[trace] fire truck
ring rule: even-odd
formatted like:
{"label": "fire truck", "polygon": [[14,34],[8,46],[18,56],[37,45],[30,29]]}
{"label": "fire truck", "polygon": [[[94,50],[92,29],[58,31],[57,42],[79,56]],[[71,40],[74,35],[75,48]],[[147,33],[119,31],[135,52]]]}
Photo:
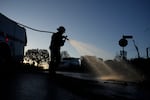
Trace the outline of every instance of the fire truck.
{"label": "fire truck", "polygon": [[7,63],[7,61],[12,60],[10,61],[21,62],[23,61],[24,54],[24,50],[27,43],[27,39],[26,32],[25,28],[21,26],[17,23],[14,21],[10,19],[4,15],[0,13],[0,64],[3,63]]}

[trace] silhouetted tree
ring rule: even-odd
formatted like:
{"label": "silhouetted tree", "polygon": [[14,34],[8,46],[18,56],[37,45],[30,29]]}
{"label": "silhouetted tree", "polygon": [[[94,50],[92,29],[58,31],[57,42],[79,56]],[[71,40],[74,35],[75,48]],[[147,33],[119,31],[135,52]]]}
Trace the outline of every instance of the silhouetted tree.
{"label": "silhouetted tree", "polygon": [[61,58],[66,58],[70,57],[69,53],[66,51],[62,51],[61,54]]}
{"label": "silhouetted tree", "polygon": [[44,62],[48,63],[49,61],[49,54],[47,50],[43,49],[29,49],[31,50],[27,50],[25,54],[24,60],[29,63],[32,62],[30,63],[35,64],[36,61],[37,65],[37,66],[42,63]]}

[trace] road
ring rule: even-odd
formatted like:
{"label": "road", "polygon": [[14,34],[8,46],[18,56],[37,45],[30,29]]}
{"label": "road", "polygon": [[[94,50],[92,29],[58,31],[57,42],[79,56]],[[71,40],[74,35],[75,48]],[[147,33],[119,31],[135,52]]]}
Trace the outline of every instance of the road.
{"label": "road", "polygon": [[112,81],[101,81],[103,80],[98,81],[90,77],[89,75],[81,73],[61,72],[56,72],[58,73],[54,76],[49,76],[49,74],[45,72],[18,72],[14,73],[5,73],[1,74],[1,78],[0,89],[1,94],[0,99],[3,100],[150,100],[150,92],[148,89],[144,89],[137,86],[137,84],[133,83],[118,82]]}

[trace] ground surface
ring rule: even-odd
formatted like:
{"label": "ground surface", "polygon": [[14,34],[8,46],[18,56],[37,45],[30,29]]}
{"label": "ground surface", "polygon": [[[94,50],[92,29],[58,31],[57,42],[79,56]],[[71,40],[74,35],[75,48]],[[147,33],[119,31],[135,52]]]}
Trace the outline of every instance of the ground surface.
{"label": "ground surface", "polygon": [[150,99],[149,95],[150,95],[149,89],[142,88],[138,86],[134,83],[128,83],[112,81],[98,81],[90,77],[89,75],[81,73],[63,72],[57,72],[55,76],[51,76],[46,72],[30,72],[16,71],[18,72],[9,73],[9,74],[6,72],[2,74],[1,75],[0,90],[1,94],[0,99],[3,100],[107,100],[148,100]]}

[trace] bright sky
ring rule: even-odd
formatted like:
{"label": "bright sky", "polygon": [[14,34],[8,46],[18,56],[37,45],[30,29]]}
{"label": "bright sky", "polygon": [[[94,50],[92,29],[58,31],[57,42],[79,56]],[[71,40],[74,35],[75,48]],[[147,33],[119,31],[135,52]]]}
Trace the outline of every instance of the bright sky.
{"label": "bright sky", "polygon": [[[105,54],[111,54],[110,59],[117,54],[119,54],[122,49],[118,44],[118,42],[122,37],[122,35],[132,35],[135,42],[139,49],[141,57],[146,57],[146,48],[150,46],[150,0],[0,0],[0,12],[11,19],[23,24],[37,29],[55,32],[57,31],[56,29],[62,24],[66,29],[66,33],[70,39],[87,44],[90,44],[90,46],[95,47],[99,50],[106,52],[101,54],[101,58],[106,57]],[[37,32],[27,29],[27,36],[28,42],[25,50],[38,48],[41,49],[48,49],[50,42],[51,38],[51,34]],[[127,58],[133,58],[137,57],[137,53],[135,48],[131,39],[128,39],[128,45],[124,48],[128,53]],[[71,56],[77,57],[79,56],[75,49],[67,42],[66,43],[62,50],[67,50]]]}

